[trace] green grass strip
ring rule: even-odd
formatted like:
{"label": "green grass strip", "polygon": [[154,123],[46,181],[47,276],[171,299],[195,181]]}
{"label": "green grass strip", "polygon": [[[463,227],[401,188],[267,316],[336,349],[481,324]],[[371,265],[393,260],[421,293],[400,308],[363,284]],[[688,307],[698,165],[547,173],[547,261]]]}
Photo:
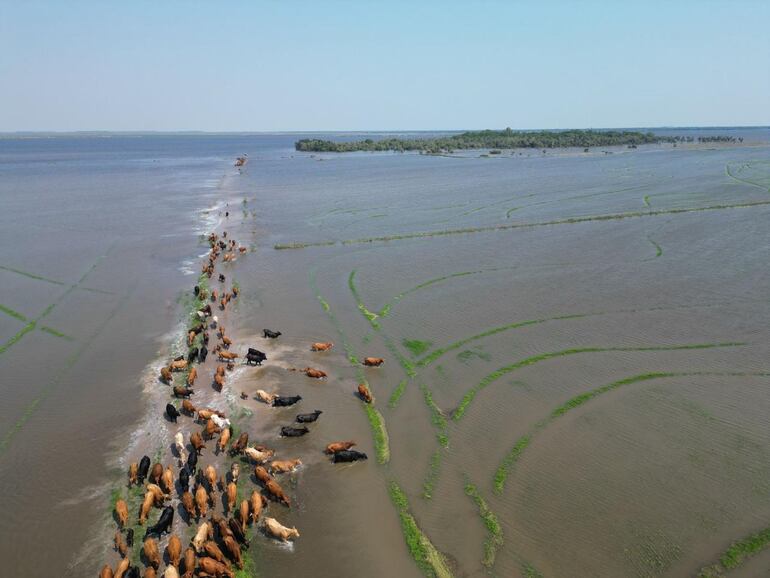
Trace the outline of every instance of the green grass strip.
{"label": "green grass strip", "polygon": [[427,351],[428,351],[433,342],[429,341],[424,341],[415,339],[411,340],[404,338],[402,342],[403,347],[409,351],[414,357],[418,357]]}
{"label": "green grass strip", "polygon": [[744,377],[752,376],[757,377],[770,377],[770,373],[766,372],[653,372],[634,375],[585,392],[571,398],[551,411],[547,417],[537,422],[530,432],[520,437],[506,455],[494,474],[493,481],[494,490],[498,495],[503,492],[507,478],[512,468],[519,460],[522,454],[531,443],[533,438],[537,433],[568,412],[584,405],[591,400],[603,394],[628,385],[659,379],[676,377],[701,376]]}
{"label": "green grass strip", "polygon": [[455,421],[459,421],[478,392],[502,377],[518,369],[550,359],[577,354],[607,352],[642,352],[665,351],[692,350],[742,346],[746,344],[741,342],[726,342],[724,343],[710,343],[667,346],[627,347],[597,347],[575,348],[545,353],[528,357],[509,365],[502,367],[486,376],[475,386],[468,391],[465,395],[452,416]]}
{"label": "green grass strip", "polygon": [[74,338],[55,329],[47,326],[41,326],[40,329],[42,331],[50,334],[57,337],[70,341],[74,340]]}
{"label": "green grass strip", "polygon": [[378,321],[377,323],[378,314],[368,310],[364,304],[355,284],[355,277],[356,271],[354,268],[350,274],[348,280],[349,287],[353,296],[355,299],[359,310],[362,314],[369,322],[374,329],[377,330],[381,327]]}
{"label": "green grass strip", "polygon": [[650,200],[650,195],[644,195],[643,200],[644,205],[647,207],[651,207]]}
{"label": "green grass strip", "polygon": [[378,410],[370,404],[364,402],[363,407],[365,408],[370,425],[372,430],[377,458],[378,463],[385,464],[390,460],[389,439],[387,429],[385,428],[384,419]]}
{"label": "green grass strip", "polygon": [[[766,191],[770,191],[770,188],[760,183],[755,182],[750,180],[739,177],[735,174],[733,172],[732,168],[728,162],[725,166],[725,172],[727,176],[741,183],[756,187]],[[752,163],[747,163],[742,166],[745,168],[750,167]]]}
{"label": "green grass strip", "polygon": [[390,497],[398,512],[406,542],[411,555],[424,575],[430,578],[451,578],[452,574],[444,558],[421,530],[410,511],[407,497],[395,481],[391,481],[389,485]]}
{"label": "green grass strip", "polygon": [[[700,207],[665,209],[649,211],[630,212],[579,217],[531,223],[504,224],[481,227],[476,227],[420,232],[346,240],[338,242],[343,245],[360,244],[447,236],[500,231],[561,225],[657,216],[732,209],[749,208],[770,205],[770,201],[756,201],[743,203],[724,204]],[[289,245],[275,245],[275,249],[295,249],[322,246],[337,245],[338,241],[327,241],[323,242],[293,243]]]}
{"label": "green grass strip", "polygon": [[2,312],[9,316],[13,317],[19,320],[19,321],[26,322],[27,318],[22,314],[10,308],[0,304],[0,312]]}
{"label": "green grass strip", "polygon": [[0,265],[0,270],[11,272],[33,279],[46,282],[52,284],[63,286],[69,285],[67,283],[57,280],[52,279],[7,266]]}
{"label": "green grass strip", "polygon": [[34,330],[36,326],[37,320],[32,320],[19,331],[3,344],[0,348],[0,354],[4,353],[9,349],[16,343],[22,339],[26,334]]}
{"label": "green grass strip", "polygon": [[431,422],[438,430],[437,439],[442,447],[447,448],[449,444],[448,433],[448,421],[440,408],[436,404],[429,389],[424,383],[420,383],[419,387],[423,394],[426,404],[430,410],[431,414]]}
{"label": "green grass strip", "polygon": [[497,550],[503,546],[504,540],[502,528],[499,521],[473,483],[467,482],[464,489],[466,494],[473,499],[479,510],[479,514],[487,530],[488,536],[484,543],[484,555],[482,561],[482,565],[488,569],[492,568],[495,562]]}
{"label": "green grass strip", "polygon": [[405,391],[408,379],[402,379],[392,393],[389,399],[388,405],[392,410],[396,407],[401,397]]}
{"label": "green grass strip", "polygon": [[663,252],[662,247],[650,237],[647,237],[648,241],[653,245],[656,251],[656,255],[652,258],[657,258],[661,256],[662,256]]}

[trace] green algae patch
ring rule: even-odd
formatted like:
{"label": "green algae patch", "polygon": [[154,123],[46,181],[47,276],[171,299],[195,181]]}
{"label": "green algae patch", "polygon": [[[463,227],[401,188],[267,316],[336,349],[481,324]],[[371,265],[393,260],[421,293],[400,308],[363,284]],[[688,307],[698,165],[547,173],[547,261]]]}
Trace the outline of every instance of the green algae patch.
{"label": "green algae patch", "polygon": [[435,547],[419,527],[416,521],[410,512],[407,497],[395,481],[391,481],[389,485],[390,497],[398,512],[406,543],[412,557],[424,575],[430,578],[452,578],[452,573],[448,566],[444,557]]}
{"label": "green algae patch", "polygon": [[476,486],[468,482],[464,488],[466,495],[472,498],[479,510],[479,514],[488,532],[488,536],[484,543],[484,555],[482,561],[482,565],[488,569],[492,568],[495,562],[497,550],[503,546],[504,541],[502,528],[495,514],[493,513],[484,499],[480,494]]}
{"label": "green algae patch", "polygon": [[413,357],[418,357],[428,351],[432,344],[432,341],[424,341],[415,339],[411,340],[405,338],[402,341],[402,345],[411,353]]}

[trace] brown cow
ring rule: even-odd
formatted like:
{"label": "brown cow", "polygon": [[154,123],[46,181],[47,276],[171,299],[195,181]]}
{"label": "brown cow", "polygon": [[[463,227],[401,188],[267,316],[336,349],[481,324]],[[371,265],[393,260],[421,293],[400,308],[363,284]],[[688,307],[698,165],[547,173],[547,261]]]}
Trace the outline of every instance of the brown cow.
{"label": "brown cow", "polygon": [[240,356],[237,354],[232,352],[220,350],[218,353],[218,356],[220,360],[228,361],[237,359]]}
{"label": "brown cow", "polygon": [[357,444],[353,441],[343,441],[341,442],[335,442],[328,444],[324,452],[328,454],[333,454],[342,451],[346,451]]}
{"label": "brown cow", "polygon": [[272,478],[265,468],[262,466],[255,466],[255,475],[257,479],[261,482],[265,484],[270,480],[272,480]]}
{"label": "brown cow", "polygon": [[378,367],[383,364],[385,360],[383,358],[367,357],[363,359],[363,365],[370,367]]}
{"label": "brown cow", "polygon": [[292,538],[298,538],[300,535],[296,527],[290,528],[284,526],[275,519],[268,516],[265,520],[265,527],[269,532],[269,533],[285,542]]}
{"label": "brown cow", "polygon": [[121,560],[116,568],[114,575],[114,578],[123,578],[130,566],[130,562],[128,557]]}
{"label": "brown cow", "polygon": [[189,439],[191,445],[197,453],[199,456],[205,447],[203,440],[199,432],[192,432]]}
{"label": "brown cow", "polygon": [[322,379],[327,377],[327,374],[321,370],[313,368],[307,367],[301,370],[306,375],[311,378],[318,379]]}
{"label": "brown cow", "polygon": [[160,373],[160,381],[166,384],[170,384],[173,379],[172,371],[170,366],[161,368]]}
{"label": "brown cow", "polygon": [[226,536],[234,537],[234,536],[228,525],[227,521],[219,515],[213,512],[211,518],[213,522],[217,524],[219,531],[220,537],[224,538]]}
{"label": "brown cow", "polygon": [[249,459],[255,463],[263,463],[271,458],[274,454],[274,450],[265,450],[263,451],[256,448],[250,447],[244,448],[244,452]]}
{"label": "brown cow", "polygon": [[235,482],[230,482],[227,486],[226,492],[227,500],[225,510],[225,514],[229,513],[230,509],[233,509],[235,506],[237,498],[237,486]]}
{"label": "brown cow", "polygon": [[114,537],[115,550],[119,552],[121,558],[125,558],[128,550],[128,548],[123,538],[122,534],[120,530],[117,530]]}
{"label": "brown cow", "polygon": [[228,337],[227,336],[223,336],[222,339],[224,346],[229,348],[232,344],[232,340]]}
{"label": "brown cow", "polygon": [[333,342],[316,342],[311,345],[311,351],[321,352],[329,350],[333,348]]}
{"label": "brown cow", "polygon": [[148,538],[144,540],[143,548],[143,552],[150,565],[156,569],[160,566],[161,558],[158,543],[154,538]]}
{"label": "brown cow", "polygon": [[195,500],[198,512],[198,519],[201,517],[205,517],[208,511],[208,507],[209,497],[204,487],[201,485],[196,488],[195,493]]}
{"label": "brown cow", "polygon": [[189,415],[193,415],[196,411],[195,407],[189,399],[184,399],[182,402],[182,410]]}
{"label": "brown cow", "polygon": [[224,376],[225,374],[225,366],[223,365],[218,365],[216,368],[215,372],[217,375],[221,375]]}
{"label": "brown cow", "polygon": [[147,483],[146,486],[147,493],[153,496],[154,505],[157,507],[161,507],[166,499],[167,499],[171,496],[163,492],[162,488],[155,484],[151,483]]}
{"label": "brown cow", "polygon": [[242,500],[240,505],[239,512],[239,517],[241,524],[241,529],[245,535],[248,522],[250,508],[248,500]]}
{"label": "brown cow", "polygon": [[209,484],[210,492],[214,493],[216,489],[217,478],[217,474],[216,469],[213,465],[208,465],[205,469],[205,476]]}
{"label": "brown cow", "polygon": [[218,442],[218,448],[220,452],[224,452],[226,448],[231,436],[231,432],[230,428],[225,428],[220,435]]}
{"label": "brown cow", "polygon": [[280,486],[275,480],[271,479],[265,482],[265,489],[275,498],[282,503],[288,507],[291,507],[290,499]]}
{"label": "brown cow", "polygon": [[129,488],[136,483],[138,486],[138,465],[136,462],[132,462],[129,467],[129,472],[128,474],[129,480],[128,484]]}
{"label": "brown cow", "polygon": [[160,463],[156,463],[151,467],[149,478],[153,483],[158,484],[163,474],[164,470]]}
{"label": "brown cow", "polygon": [[267,501],[265,497],[255,490],[253,490],[249,500],[250,504],[250,513],[251,523],[256,523],[258,519],[263,507],[267,505]]}
{"label": "brown cow", "polygon": [[126,502],[122,499],[118,499],[115,504],[115,510],[118,521],[119,527],[124,528],[128,521],[128,507]]}
{"label": "brown cow", "polygon": [[215,388],[218,392],[222,390],[225,383],[224,378],[223,376],[219,374],[215,374],[214,377],[214,382]]}
{"label": "brown cow", "polygon": [[295,469],[302,464],[301,459],[294,459],[290,460],[278,460],[272,461],[269,465],[270,470],[273,474],[278,473],[284,473],[291,472]]}
{"label": "brown cow", "polygon": [[235,563],[238,568],[241,569],[243,568],[243,563],[241,555],[241,550],[239,545],[234,538],[228,536],[224,538],[223,542],[230,557]]}
{"label": "brown cow", "polygon": [[233,572],[225,565],[211,558],[206,557],[199,559],[199,566],[202,573],[201,575],[210,576],[216,578],[234,578]]}
{"label": "brown cow", "polygon": [[180,386],[173,386],[173,395],[178,398],[180,397],[187,398],[195,393],[191,388]]}
{"label": "brown cow", "polygon": [[188,520],[196,517],[195,505],[193,496],[188,490],[183,493],[181,497],[181,501],[184,509],[188,516]]}
{"label": "brown cow", "polygon": [[208,541],[204,543],[203,548],[204,552],[210,557],[224,564],[228,564],[226,557],[218,546],[214,541]]}
{"label": "brown cow", "polygon": [[[151,566],[147,568],[146,568],[144,573],[143,578],[157,578],[157,573],[155,569]],[[165,574],[164,573],[164,578],[165,578]]]}
{"label": "brown cow", "polygon": [[193,386],[197,377],[197,369],[196,367],[192,367],[189,372],[188,376],[187,377],[187,385],[189,386]]}
{"label": "brown cow", "polygon": [[203,433],[203,438],[208,440],[213,438],[214,434],[221,433],[221,430],[216,424],[213,420],[209,419],[206,423]]}
{"label": "brown cow", "polygon": [[112,569],[109,565],[105,565],[102,569],[99,575],[99,578],[114,578],[114,574]]}
{"label": "brown cow", "polygon": [[175,360],[170,363],[169,368],[173,371],[181,371],[187,369],[188,363],[184,358],[180,360]]}
{"label": "brown cow", "polygon": [[194,331],[189,331],[188,334],[188,347],[192,346],[196,336],[196,332]]}
{"label": "brown cow", "polygon": [[360,383],[358,386],[358,393],[361,398],[367,403],[371,404],[373,400],[371,393],[369,389],[366,384]]}
{"label": "brown cow", "polygon": [[216,302],[218,298],[218,296],[217,289],[216,291],[215,289],[211,291],[211,302]]}
{"label": "brown cow", "polygon": [[196,564],[196,559],[195,550],[189,546],[184,553],[184,563],[185,573],[183,574],[183,578],[192,578],[193,574]]}
{"label": "brown cow", "polygon": [[248,438],[248,433],[244,432],[239,435],[238,440],[231,445],[230,454],[235,455],[242,453],[247,446],[249,437]]}
{"label": "brown cow", "polygon": [[169,494],[173,491],[174,487],[174,475],[171,466],[167,466],[167,467],[162,476],[161,484],[164,490]]}
{"label": "brown cow", "polygon": [[182,546],[181,541],[176,534],[172,534],[169,540],[167,547],[167,552],[170,563],[174,566],[178,568],[180,564],[180,562],[182,551]]}
{"label": "brown cow", "polygon": [[144,497],[144,499],[140,509],[139,522],[140,525],[143,525],[146,520],[149,513],[155,501],[154,495],[150,492],[147,492]]}

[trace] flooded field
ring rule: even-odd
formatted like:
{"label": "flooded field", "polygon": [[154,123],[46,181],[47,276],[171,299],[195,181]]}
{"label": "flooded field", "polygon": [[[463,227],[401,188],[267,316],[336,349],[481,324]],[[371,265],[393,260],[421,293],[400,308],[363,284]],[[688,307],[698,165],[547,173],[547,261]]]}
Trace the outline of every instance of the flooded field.
{"label": "flooded field", "polygon": [[[225,230],[249,250],[222,271],[241,288],[225,319],[236,352],[254,346],[269,355],[263,367],[237,366],[221,394],[202,382],[197,400],[226,411],[240,431],[304,466],[281,480],[293,498],[291,510],[272,503],[266,511],[302,534],[289,548],[252,530],[247,573],[285,577],[312,568],[314,576],[761,576],[770,572],[767,551],[749,556],[770,541],[770,312],[768,308],[770,241],[770,130],[719,129],[745,139],[743,145],[671,145],[560,151],[504,151],[501,156],[389,154],[300,154],[292,150],[296,135],[0,139],[0,481],[2,510],[0,552],[6,566],[20,576],[96,576],[104,563],[114,564],[112,502],[126,490],[126,467],[144,454],[177,467],[169,449],[177,426],[162,418],[169,388],[157,381],[157,370],[183,347],[189,300],[208,247],[204,233]],[[331,464],[322,449],[331,441],[350,439],[370,458],[352,465]],[[279,427],[316,408],[324,412],[307,437],[279,438]],[[294,408],[274,409],[253,399],[256,388],[304,398]],[[329,373],[321,382],[287,369],[310,366]],[[367,383],[376,400],[367,406],[355,394],[358,383]],[[186,545],[192,531],[179,516],[174,526]],[[316,341],[335,342],[329,353],[309,352]],[[360,365],[367,355],[386,359],[379,369]],[[241,172],[233,167],[234,157],[245,152],[250,160]],[[263,327],[284,333],[275,341],[262,338]],[[258,488],[250,478],[240,480],[244,495]]]}

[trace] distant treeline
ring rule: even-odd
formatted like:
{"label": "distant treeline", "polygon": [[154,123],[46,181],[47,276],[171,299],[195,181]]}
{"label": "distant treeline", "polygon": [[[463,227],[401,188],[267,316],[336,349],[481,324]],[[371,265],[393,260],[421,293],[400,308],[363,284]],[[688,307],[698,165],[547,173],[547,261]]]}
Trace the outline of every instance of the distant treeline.
{"label": "distant treeline", "polygon": [[[557,131],[515,131],[510,128],[503,130],[470,131],[447,137],[409,139],[397,138],[381,139],[377,140],[369,139],[348,142],[317,139],[303,139],[295,142],[296,151],[311,152],[397,151],[395,152],[416,151],[435,154],[467,149],[496,149],[533,148],[539,149],[573,147],[587,148],[601,146],[626,145],[630,146],[664,142],[691,142],[692,137],[667,137],[656,135],[652,132],[624,131],[573,130]],[[698,142],[735,142],[735,137],[698,137]]]}

